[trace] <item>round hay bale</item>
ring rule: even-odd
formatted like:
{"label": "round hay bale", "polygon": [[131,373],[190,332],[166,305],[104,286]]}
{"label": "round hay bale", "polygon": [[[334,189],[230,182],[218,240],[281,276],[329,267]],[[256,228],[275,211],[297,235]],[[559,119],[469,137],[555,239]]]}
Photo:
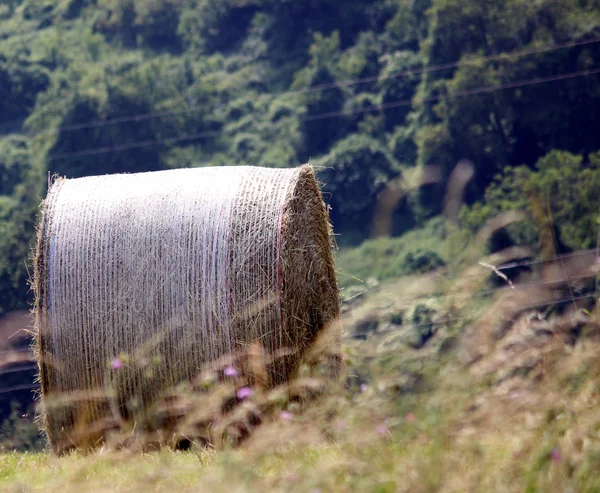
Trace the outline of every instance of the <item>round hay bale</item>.
{"label": "round hay bale", "polygon": [[199,168],[57,180],[48,191],[39,228],[35,272],[37,347],[42,402],[44,406],[43,426],[53,449],[59,452],[76,426],[88,426],[116,413],[125,418],[153,403],[165,389],[196,377],[202,367],[259,341],[267,354],[275,355],[289,348],[284,357],[272,358],[267,368],[271,386],[290,379],[309,346],[323,329],[333,325],[339,314],[339,297],[332,252],[329,218],[311,166],[292,169],[271,169],[252,167]]}

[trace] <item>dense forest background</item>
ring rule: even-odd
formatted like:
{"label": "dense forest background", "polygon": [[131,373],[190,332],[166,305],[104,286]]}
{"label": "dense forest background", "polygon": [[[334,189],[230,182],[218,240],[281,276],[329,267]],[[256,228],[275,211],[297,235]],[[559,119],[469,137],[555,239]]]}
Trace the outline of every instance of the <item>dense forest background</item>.
{"label": "dense forest background", "polygon": [[[29,305],[28,266],[38,206],[46,191],[49,172],[71,177],[120,172],[134,172],[192,166],[252,165],[281,167],[310,162],[319,167],[340,246],[354,246],[369,238],[376,200],[387,183],[412,169],[434,164],[442,173],[439,181],[411,192],[393,211],[392,234],[397,236],[426,227],[443,211],[445,183],[459,160],[469,159],[476,172],[467,189],[460,219],[466,232],[474,232],[497,212],[514,208],[529,211],[531,220],[495,236],[490,248],[535,241],[548,217],[562,251],[596,246],[600,201],[600,0],[2,0],[0,7],[0,313]],[[406,257],[418,267],[433,257]]]}

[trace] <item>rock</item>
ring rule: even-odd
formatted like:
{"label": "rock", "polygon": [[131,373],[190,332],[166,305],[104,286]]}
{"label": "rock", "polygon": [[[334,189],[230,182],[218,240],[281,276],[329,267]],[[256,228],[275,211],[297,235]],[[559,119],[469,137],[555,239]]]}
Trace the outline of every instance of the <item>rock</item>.
{"label": "rock", "polygon": [[367,338],[369,334],[377,330],[379,326],[379,320],[376,314],[370,314],[361,319],[357,322],[355,324],[352,336],[355,339],[359,339],[363,340]]}
{"label": "rock", "polygon": [[404,315],[403,311],[395,311],[388,314],[387,318],[390,324],[394,325],[395,326],[400,326],[403,324],[404,320]]}
{"label": "rock", "polygon": [[429,325],[412,326],[406,333],[403,339],[405,344],[414,349],[421,349],[433,335],[435,331],[433,324],[427,324]]}

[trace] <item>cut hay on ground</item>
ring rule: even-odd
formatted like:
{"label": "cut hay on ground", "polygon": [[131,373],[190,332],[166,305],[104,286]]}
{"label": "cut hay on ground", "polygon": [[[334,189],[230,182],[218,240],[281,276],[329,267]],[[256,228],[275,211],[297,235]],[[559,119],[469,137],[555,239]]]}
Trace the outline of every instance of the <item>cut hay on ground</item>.
{"label": "cut hay on ground", "polygon": [[[270,386],[284,382],[293,374],[306,350],[324,328],[331,325],[340,313],[328,216],[311,166],[297,168],[278,170],[250,167],[202,168],[57,180],[48,192],[39,229],[35,271],[37,343],[42,400],[45,405],[44,427],[53,450],[61,450],[73,427],[96,422],[116,412],[126,420],[156,401],[166,389],[192,378],[208,363],[243,350],[257,340],[271,357],[263,384]],[[61,406],[51,406],[53,396],[60,399]]]}

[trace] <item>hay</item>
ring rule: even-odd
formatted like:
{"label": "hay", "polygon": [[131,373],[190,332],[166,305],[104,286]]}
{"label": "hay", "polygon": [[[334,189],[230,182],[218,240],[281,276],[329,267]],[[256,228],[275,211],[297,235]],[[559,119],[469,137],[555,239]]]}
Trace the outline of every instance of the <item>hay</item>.
{"label": "hay", "polygon": [[[267,354],[276,355],[284,348],[293,349],[270,359],[265,385],[273,386],[290,379],[310,344],[340,315],[328,217],[312,168],[306,165],[296,169],[277,170],[251,167],[202,168],[57,180],[48,192],[39,229],[35,271],[37,347],[44,417],[43,426],[53,449],[58,450],[77,424],[96,422],[116,413],[125,420],[155,402],[165,389],[193,378],[208,363],[242,350],[258,340]],[[60,405],[52,405],[53,397],[60,397]],[[111,361],[122,369],[111,370]]]}

